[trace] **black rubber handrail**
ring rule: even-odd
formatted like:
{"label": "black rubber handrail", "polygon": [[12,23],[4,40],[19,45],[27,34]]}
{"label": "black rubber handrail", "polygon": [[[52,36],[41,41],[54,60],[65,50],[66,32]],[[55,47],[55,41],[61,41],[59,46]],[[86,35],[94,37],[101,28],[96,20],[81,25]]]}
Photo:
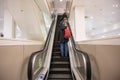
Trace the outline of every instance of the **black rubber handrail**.
{"label": "black rubber handrail", "polygon": [[90,59],[87,53],[77,49],[76,46],[74,38],[70,27],[70,24],[68,23],[69,26],[68,26],[71,32],[71,35],[72,47],[74,50],[74,51],[79,53],[80,55],[80,53],[83,54],[86,60],[86,65],[87,69],[86,67],[87,71],[87,80],[91,80],[91,66]]}
{"label": "black rubber handrail", "polygon": [[28,73],[27,71],[28,75],[28,80],[32,80],[32,73],[33,75],[32,68],[32,62],[35,55],[44,53],[47,49],[48,48],[48,44],[50,40],[52,31],[54,26],[53,26],[55,23],[55,16],[54,18],[51,25],[46,39],[45,44],[42,50],[32,53],[29,59],[28,66]]}

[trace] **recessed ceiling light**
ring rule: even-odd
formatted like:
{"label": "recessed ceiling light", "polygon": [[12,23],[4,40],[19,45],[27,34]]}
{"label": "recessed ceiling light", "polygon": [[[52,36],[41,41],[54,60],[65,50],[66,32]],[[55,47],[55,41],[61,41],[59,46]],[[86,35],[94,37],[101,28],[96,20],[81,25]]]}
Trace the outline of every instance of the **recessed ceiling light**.
{"label": "recessed ceiling light", "polygon": [[118,7],[118,4],[116,4],[116,7]]}
{"label": "recessed ceiling light", "polygon": [[114,7],[115,7],[114,3],[113,6]]}
{"label": "recessed ceiling light", "polygon": [[117,34],[120,35],[120,33]]}
{"label": "recessed ceiling light", "polygon": [[60,0],[61,3],[63,0]]}
{"label": "recessed ceiling light", "polygon": [[108,30],[107,29],[103,29],[103,32],[107,32]]}
{"label": "recessed ceiling light", "polygon": [[118,7],[118,4],[113,4],[113,7]]}
{"label": "recessed ceiling light", "polygon": [[91,15],[90,19],[94,19],[93,15],[92,17]]}
{"label": "recessed ceiling light", "polygon": [[115,12],[112,12],[112,14],[115,14]]}
{"label": "recessed ceiling light", "polygon": [[100,37],[104,38],[107,36],[104,35]]}
{"label": "recessed ceiling light", "polygon": [[119,26],[115,25],[114,24],[113,29],[117,29],[118,27]]}

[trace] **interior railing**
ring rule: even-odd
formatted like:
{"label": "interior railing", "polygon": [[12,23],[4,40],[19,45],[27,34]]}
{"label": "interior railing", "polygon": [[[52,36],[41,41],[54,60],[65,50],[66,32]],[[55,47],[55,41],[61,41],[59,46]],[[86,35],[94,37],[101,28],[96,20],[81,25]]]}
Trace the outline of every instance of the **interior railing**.
{"label": "interior railing", "polygon": [[[44,80],[47,75],[47,73],[49,73],[50,62],[52,51],[54,38],[56,25],[57,17],[57,15],[52,22],[47,38],[43,49],[40,51],[33,53],[30,57],[28,67],[28,80],[39,80],[39,78],[43,78],[41,79]],[[77,49],[75,43],[74,39],[72,34],[70,35],[72,35],[69,41],[69,53],[70,57],[71,69],[72,72],[74,77],[74,80],[91,80],[91,67],[90,60],[88,54],[84,52]]]}
{"label": "interior railing", "polygon": [[[71,37],[69,41],[69,53],[71,66],[71,70],[73,74],[75,79],[73,80],[91,80],[91,66],[90,59],[87,53],[86,53],[82,51],[77,49],[76,46],[74,38],[71,32]],[[70,29],[70,26],[69,27]]]}
{"label": "interior railing", "polygon": [[40,80],[38,79],[43,78],[44,79],[47,73],[47,71],[49,71],[50,62],[52,51],[53,42],[54,40],[55,30],[57,18],[57,15],[53,20],[49,31],[47,37],[45,44],[42,50],[32,53],[32,54],[29,59],[28,68],[28,80]]}

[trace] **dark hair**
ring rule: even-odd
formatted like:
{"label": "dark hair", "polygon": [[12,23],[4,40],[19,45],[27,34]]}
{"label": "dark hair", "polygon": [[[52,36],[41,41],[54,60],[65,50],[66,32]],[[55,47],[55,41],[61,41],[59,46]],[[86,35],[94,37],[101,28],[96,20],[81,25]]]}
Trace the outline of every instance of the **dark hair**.
{"label": "dark hair", "polygon": [[65,12],[63,15],[63,18],[68,18],[67,14]]}
{"label": "dark hair", "polygon": [[68,18],[65,12],[62,16],[63,17],[59,20],[61,21],[65,18]]}
{"label": "dark hair", "polygon": [[0,33],[0,37],[4,37],[3,33]]}

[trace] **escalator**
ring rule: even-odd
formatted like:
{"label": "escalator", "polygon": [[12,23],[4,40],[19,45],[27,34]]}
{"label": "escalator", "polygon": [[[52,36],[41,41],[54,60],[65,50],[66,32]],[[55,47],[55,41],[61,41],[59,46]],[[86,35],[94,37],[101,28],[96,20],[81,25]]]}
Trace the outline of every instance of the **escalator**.
{"label": "escalator", "polygon": [[[59,27],[57,23],[56,30],[55,34],[56,33],[54,40],[54,43],[53,48],[51,60],[50,71],[49,73],[48,80],[73,80],[72,77],[71,73],[70,64],[69,57],[61,57],[60,49],[59,34]],[[59,24],[59,21],[58,22]]]}
{"label": "escalator", "polygon": [[35,52],[31,55],[29,60],[28,67],[28,80],[91,80],[91,69],[90,60],[88,54],[84,52],[77,49],[76,48],[73,36],[72,35],[71,33],[71,39],[70,37],[68,45],[69,47],[69,57],[61,57],[60,53],[60,49],[59,32],[59,27],[58,25],[61,18],[61,16],[56,16],[53,20],[51,26],[46,40],[45,45],[42,50]]}

